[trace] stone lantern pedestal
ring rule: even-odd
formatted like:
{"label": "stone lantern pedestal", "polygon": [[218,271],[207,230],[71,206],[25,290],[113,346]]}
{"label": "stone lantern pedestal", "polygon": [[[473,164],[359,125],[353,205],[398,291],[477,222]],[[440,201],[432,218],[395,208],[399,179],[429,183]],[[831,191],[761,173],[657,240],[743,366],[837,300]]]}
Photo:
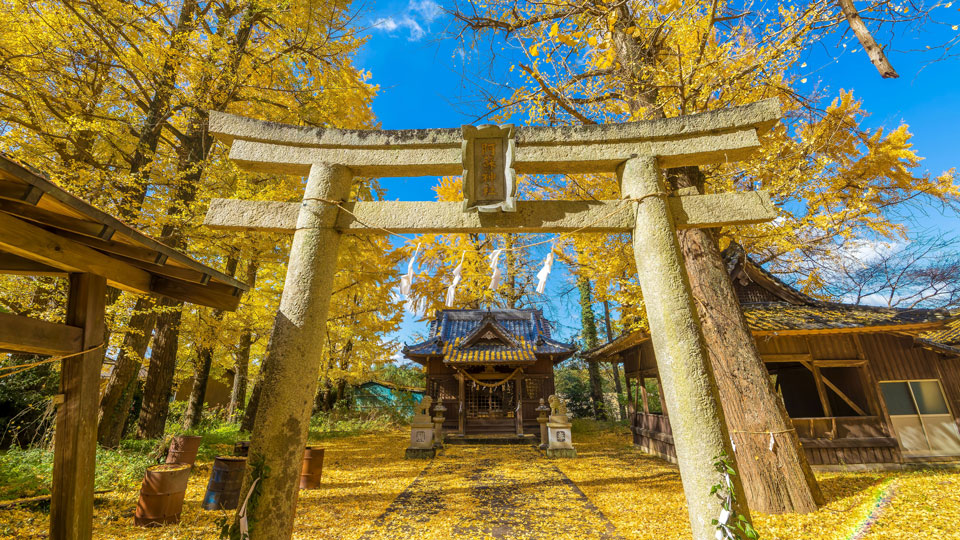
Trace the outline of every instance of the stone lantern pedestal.
{"label": "stone lantern pedestal", "polygon": [[429,411],[432,404],[432,398],[426,395],[421,402],[416,406],[415,413],[411,423],[411,433],[410,444],[406,451],[405,456],[408,459],[426,459],[433,458],[436,453],[434,446],[434,424],[430,416]]}
{"label": "stone lantern pedestal", "polygon": [[576,457],[576,451],[572,444],[571,423],[568,418],[565,404],[553,394],[548,399],[550,403],[551,414],[546,424],[548,435],[548,446],[546,450],[547,457],[554,458],[572,458]]}

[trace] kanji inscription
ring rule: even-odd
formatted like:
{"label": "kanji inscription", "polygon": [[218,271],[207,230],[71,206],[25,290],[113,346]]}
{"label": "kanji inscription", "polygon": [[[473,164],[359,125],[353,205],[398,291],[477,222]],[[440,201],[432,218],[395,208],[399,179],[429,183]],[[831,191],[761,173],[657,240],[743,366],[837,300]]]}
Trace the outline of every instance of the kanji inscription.
{"label": "kanji inscription", "polygon": [[463,148],[465,210],[494,211],[515,211],[515,174],[512,168],[513,146],[513,126],[489,126],[463,126],[464,141]]}

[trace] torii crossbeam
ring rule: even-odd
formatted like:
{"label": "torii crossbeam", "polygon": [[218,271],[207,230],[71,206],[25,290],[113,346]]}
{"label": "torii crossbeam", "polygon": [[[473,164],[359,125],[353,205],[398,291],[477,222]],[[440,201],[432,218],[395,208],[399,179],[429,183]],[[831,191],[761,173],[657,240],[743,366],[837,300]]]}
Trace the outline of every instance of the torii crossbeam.
{"label": "torii crossbeam", "polygon": [[[780,105],[773,99],[735,108],[656,121],[572,127],[502,127],[497,159],[488,159],[500,179],[513,173],[546,174],[617,173],[624,201],[516,201],[515,212],[467,212],[460,203],[345,201],[355,176],[424,176],[477,174],[475,182],[486,182],[491,171],[471,172],[474,155],[466,128],[387,131],[308,128],[254,120],[211,111],[209,132],[231,146],[230,157],[247,170],[309,176],[301,204],[215,199],[204,223],[218,229],[279,232],[294,234],[287,275],[265,365],[264,382],[249,455],[262,457],[271,474],[262,480],[260,501],[247,512],[254,538],[289,538],[292,533],[301,460],[321,357],[321,327],[325,324],[336,266],[338,243],[342,234],[382,234],[384,230],[403,233],[630,232],[653,343],[660,372],[695,540],[713,539],[717,528],[710,522],[720,514],[720,503],[710,489],[721,480],[713,465],[719,454],[733,455],[676,234],[678,227],[711,227],[768,221],[775,215],[766,192],[668,196],[662,169],[741,160],[759,147],[759,136],[780,120]],[[635,210],[616,212],[619,205],[635,205]]]}

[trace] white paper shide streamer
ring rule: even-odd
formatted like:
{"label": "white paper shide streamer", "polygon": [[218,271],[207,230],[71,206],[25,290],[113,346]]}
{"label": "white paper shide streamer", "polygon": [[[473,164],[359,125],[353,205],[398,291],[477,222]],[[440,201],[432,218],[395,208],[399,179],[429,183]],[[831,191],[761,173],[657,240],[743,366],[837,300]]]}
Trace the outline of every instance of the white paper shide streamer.
{"label": "white paper shide streamer", "polygon": [[454,300],[457,286],[458,286],[462,279],[462,270],[465,253],[464,252],[459,263],[453,271],[453,279],[451,283],[447,288],[445,305],[449,308],[453,307]]}
{"label": "white paper shide streamer", "polygon": [[247,509],[247,504],[261,477],[257,477],[252,484],[245,498],[239,513],[239,524],[241,539],[249,539]]}
{"label": "white paper shide streamer", "polygon": [[491,261],[490,266],[493,272],[491,277],[491,281],[489,287],[492,290],[496,290],[500,282],[501,276],[501,271],[499,267],[499,259],[504,249],[495,249],[490,256]]}
{"label": "white paper shide streamer", "polygon": [[537,275],[538,283],[535,291],[539,294],[543,294],[545,290],[546,281],[551,271],[554,260],[553,252],[551,250],[548,254],[541,269]]}
{"label": "white paper shide streamer", "polygon": [[401,294],[405,299],[409,296],[413,282],[414,276],[414,268],[416,259],[420,251],[420,244],[418,244],[416,249],[408,264],[408,268],[407,273],[403,276],[401,276],[400,285],[400,290]]}
{"label": "white paper shide streamer", "polygon": [[776,445],[776,443],[773,432],[770,432],[770,434],[768,448],[771,451],[773,451]]}

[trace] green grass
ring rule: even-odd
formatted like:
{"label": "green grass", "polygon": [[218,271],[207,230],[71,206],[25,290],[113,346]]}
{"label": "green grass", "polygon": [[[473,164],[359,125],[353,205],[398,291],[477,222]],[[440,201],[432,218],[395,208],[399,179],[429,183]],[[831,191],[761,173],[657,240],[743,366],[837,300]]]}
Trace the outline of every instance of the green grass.
{"label": "green grass", "polygon": [[[98,448],[95,485],[96,490],[135,489],[139,484],[146,468],[163,460],[169,439],[175,434],[199,435],[203,437],[197,456],[197,462],[212,461],[217,455],[231,455],[236,441],[249,439],[249,434],[240,431],[238,425],[210,417],[190,432],[184,432],[176,420],[168,421],[166,440],[150,439],[124,439],[117,449]],[[33,448],[21,449],[15,447],[0,453],[0,500],[9,500],[49,494],[53,463],[53,451],[46,448]],[[405,422],[405,417],[387,409],[375,409],[367,411],[340,411],[319,414],[310,419],[309,440],[313,441],[344,437],[390,429]]]}

